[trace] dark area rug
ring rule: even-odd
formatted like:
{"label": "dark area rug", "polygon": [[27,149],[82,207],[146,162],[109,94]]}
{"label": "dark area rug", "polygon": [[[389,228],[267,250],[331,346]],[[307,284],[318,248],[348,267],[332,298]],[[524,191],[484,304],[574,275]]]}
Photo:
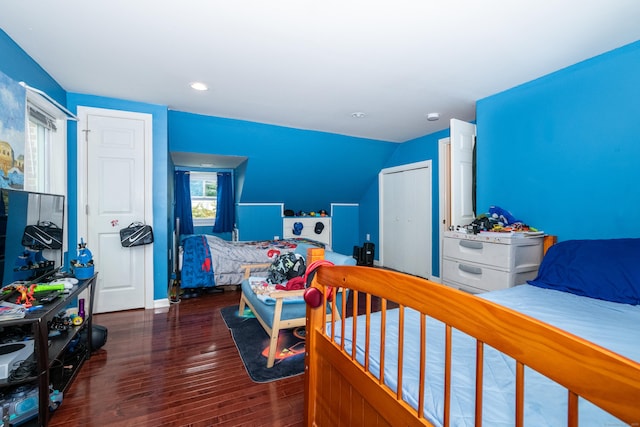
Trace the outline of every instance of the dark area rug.
{"label": "dark area rug", "polygon": [[222,317],[230,331],[245,367],[251,379],[255,382],[264,383],[302,374],[304,370],[304,328],[298,328],[287,330],[281,330],[279,335],[275,365],[271,368],[266,368],[269,337],[248,308],[242,316],[238,315],[238,305],[220,308]]}

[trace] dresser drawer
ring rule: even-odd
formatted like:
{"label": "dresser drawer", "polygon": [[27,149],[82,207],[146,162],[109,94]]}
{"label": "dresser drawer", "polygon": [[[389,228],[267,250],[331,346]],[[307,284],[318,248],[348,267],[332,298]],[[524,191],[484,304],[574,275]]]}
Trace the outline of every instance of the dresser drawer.
{"label": "dresser drawer", "polygon": [[470,292],[482,292],[502,289],[525,283],[528,280],[534,279],[537,274],[537,267],[528,271],[516,272],[511,272],[492,268],[479,264],[462,262],[448,259],[443,259],[443,282],[447,285],[455,287],[460,287]]}
{"label": "dresser drawer", "polygon": [[542,258],[542,239],[516,239],[510,244],[485,241],[453,238],[445,237],[444,244],[443,257],[447,259],[454,259],[463,262],[477,263],[492,267],[499,269],[508,270],[517,272],[526,271],[537,268]]}

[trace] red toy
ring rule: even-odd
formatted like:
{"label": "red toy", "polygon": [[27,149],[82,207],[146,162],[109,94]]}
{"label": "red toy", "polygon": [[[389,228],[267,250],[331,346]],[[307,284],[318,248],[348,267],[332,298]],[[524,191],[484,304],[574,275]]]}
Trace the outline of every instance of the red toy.
{"label": "red toy", "polygon": [[16,304],[24,304],[24,308],[29,308],[33,305],[31,302],[35,299],[33,296],[34,291],[37,285],[32,283],[28,288],[24,285],[19,285],[16,289],[21,295],[16,299]]}

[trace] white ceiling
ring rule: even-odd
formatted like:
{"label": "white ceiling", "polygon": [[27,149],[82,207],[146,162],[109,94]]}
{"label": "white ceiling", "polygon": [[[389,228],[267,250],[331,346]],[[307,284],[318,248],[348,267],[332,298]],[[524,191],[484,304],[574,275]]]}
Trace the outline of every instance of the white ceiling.
{"label": "white ceiling", "polygon": [[[396,142],[401,142],[447,128],[449,118],[475,119],[475,101],[596,55],[640,39],[640,1],[636,0],[325,0],[321,1],[301,0],[73,0],[53,1],[31,0],[3,0],[0,5],[0,27],[67,91],[165,105],[174,110]],[[202,81],[211,87],[204,93],[188,88],[191,81]],[[425,119],[428,112],[440,112],[441,119],[432,123]],[[352,112],[365,112],[365,118],[352,118]]]}

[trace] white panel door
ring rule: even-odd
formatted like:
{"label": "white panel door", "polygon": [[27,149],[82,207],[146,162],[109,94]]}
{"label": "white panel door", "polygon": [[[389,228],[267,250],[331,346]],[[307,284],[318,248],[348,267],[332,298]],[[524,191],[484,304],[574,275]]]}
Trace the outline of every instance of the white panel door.
{"label": "white panel door", "polygon": [[93,253],[96,269],[99,273],[94,307],[97,313],[131,309],[145,307],[145,292],[148,288],[153,289],[151,262],[153,245],[125,248],[120,244],[119,230],[136,221],[152,224],[146,195],[151,195],[150,183],[146,176],[147,170],[145,151],[151,128],[151,116],[146,114],[107,111],[103,113],[99,111],[84,115],[86,136],[86,242]]}
{"label": "white panel door", "polygon": [[473,186],[474,182],[473,157],[473,153],[475,144],[476,126],[473,124],[455,119],[452,119],[450,125],[450,183],[451,187],[450,204],[451,225],[455,226],[460,225],[460,226],[469,224],[475,219],[475,215],[473,203]]}
{"label": "white panel door", "polygon": [[383,266],[396,270],[426,278],[432,274],[432,219],[431,162],[427,161],[383,170],[381,174],[380,186],[381,216],[380,260]]}
{"label": "white panel door", "polygon": [[382,262],[385,267],[405,272],[403,262],[404,250],[402,242],[406,240],[404,226],[403,209],[402,205],[404,196],[402,189],[402,179],[403,177],[401,172],[391,172],[383,175],[382,192],[382,205],[381,220],[382,230],[380,244],[380,257]]}

